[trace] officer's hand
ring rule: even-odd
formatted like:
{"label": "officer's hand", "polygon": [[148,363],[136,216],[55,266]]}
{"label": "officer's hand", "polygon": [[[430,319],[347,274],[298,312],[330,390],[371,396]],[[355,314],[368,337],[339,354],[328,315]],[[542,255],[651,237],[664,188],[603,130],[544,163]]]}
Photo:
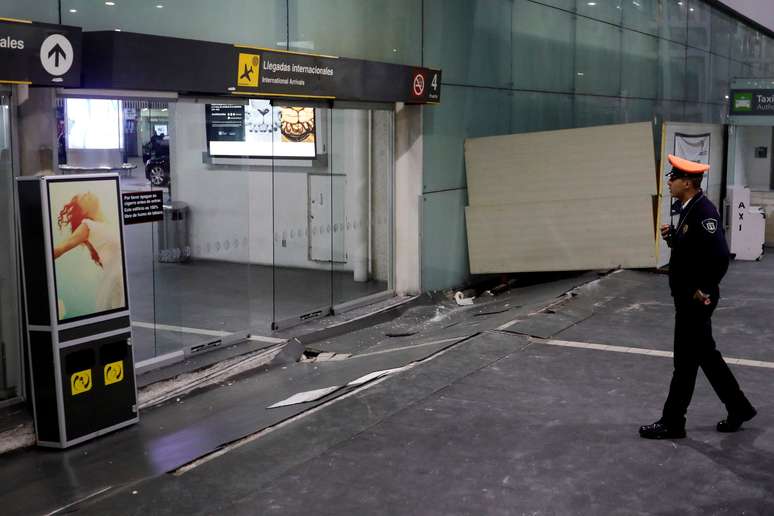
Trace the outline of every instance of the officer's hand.
{"label": "officer's hand", "polygon": [[706,305],[710,305],[711,304],[711,300],[709,295],[702,292],[701,290],[697,289],[692,298]]}
{"label": "officer's hand", "polygon": [[671,235],[671,229],[670,225],[666,224],[663,224],[660,229],[662,238],[665,240],[669,239]]}

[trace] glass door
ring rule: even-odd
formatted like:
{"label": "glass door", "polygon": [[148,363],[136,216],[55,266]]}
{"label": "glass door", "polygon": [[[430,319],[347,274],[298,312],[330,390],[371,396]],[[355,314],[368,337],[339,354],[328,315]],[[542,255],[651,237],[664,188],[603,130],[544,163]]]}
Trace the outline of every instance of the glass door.
{"label": "glass door", "polygon": [[332,145],[333,211],[335,215],[333,249],[332,302],[336,310],[373,299],[376,294],[386,294],[392,290],[392,262],[393,148],[393,111],[389,109],[342,107],[335,105],[332,111]]}
{"label": "glass door", "polygon": [[344,187],[344,177],[332,170],[331,147],[331,111],[328,104],[313,104],[272,102],[272,124],[277,127],[273,137],[272,182],[273,212],[273,271],[274,327],[280,329],[329,314],[332,303],[332,263],[342,258],[334,254],[335,242],[343,237],[343,214],[336,210],[333,193]]}
{"label": "glass door", "polygon": [[0,209],[3,213],[0,217],[0,402],[20,396],[21,372],[20,342],[19,338],[20,316],[18,305],[17,261],[15,239],[15,206],[13,193],[14,185],[14,178],[12,158],[12,145],[9,95],[0,90]]}

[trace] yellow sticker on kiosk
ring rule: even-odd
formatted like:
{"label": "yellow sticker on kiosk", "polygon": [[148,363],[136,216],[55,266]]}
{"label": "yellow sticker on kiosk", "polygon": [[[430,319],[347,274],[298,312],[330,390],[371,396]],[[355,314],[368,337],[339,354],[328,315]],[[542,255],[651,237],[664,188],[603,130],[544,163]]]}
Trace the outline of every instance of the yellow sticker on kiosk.
{"label": "yellow sticker on kiosk", "polygon": [[120,382],[124,379],[124,374],[123,361],[118,361],[104,365],[104,376],[105,386]]}
{"label": "yellow sticker on kiosk", "polygon": [[71,375],[71,394],[74,396],[91,390],[92,386],[92,378],[91,369],[80,371]]}
{"label": "yellow sticker on kiosk", "polygon": [[256,54],[239,53],[237,76],[237,86],[258,87],[260,55]]}

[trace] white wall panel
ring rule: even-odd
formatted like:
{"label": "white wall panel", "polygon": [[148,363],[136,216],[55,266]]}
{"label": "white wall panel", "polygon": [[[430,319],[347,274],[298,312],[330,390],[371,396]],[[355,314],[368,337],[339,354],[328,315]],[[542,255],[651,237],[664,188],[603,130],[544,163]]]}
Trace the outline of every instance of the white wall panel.
{"label": "white wall panel", "polygon": [[651,124],[648,122],[471,139],[466,141],[466,158],[469,192],[469,207],[465,210],[471,273],[480,273],[599,269],[619,267],[653,267],[656,263],[655,200],[658,191]]}
{"label": "white wall panel", "polygon": [[471,272],[480,273],[603,269],[620,267],[629,268],[654,267],[655,253],[652,199],[644,195],[602,199],[587,199],[563,201],[544,201],[495,206],[467,207],[466,212]]}
{"label": "white wall panel", "polygon": [[562,200],[656,194],[656,187],[652,130],[650,122],[643,123],[601,126],[586,128],[539,132],[469,139],[465,143],[469,204],[473,206],[498,205],[548,199]]}

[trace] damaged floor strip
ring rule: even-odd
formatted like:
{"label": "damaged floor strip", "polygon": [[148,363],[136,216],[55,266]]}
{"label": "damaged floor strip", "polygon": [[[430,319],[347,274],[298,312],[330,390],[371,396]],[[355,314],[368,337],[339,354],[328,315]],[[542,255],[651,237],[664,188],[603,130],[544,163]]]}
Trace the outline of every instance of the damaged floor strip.
{"label": "damaged floor strip", "polygon": [[349,359],[354,359],[395,352],[418,348],[428,346],[442,344],[448,342],[453,342],[464,339],[468,339],[472,336],[459,336],[461,337],[456,337],[422,343],[406,346],[360,354],[349,357]]}
{"label": "damaged floor strip", "polygon": [[270,361],[282,350],[282,345],[277,345],[255,352],[251,355],[238,357],[229,361],[219,363],[204,373],[193,373],[190,380],[182,379],[185,375],[169,381],[156,383],[140,392],[139,407],[141,411],[149,407],[188,393],[195,388],[199,388],[211,384],[224,381],[233,376],[246,370],[254,368]]}
{"label": "damaged floor strip", "polygon": [[98,496],[106,492],[112,488],[112,486],[108,486],[104,488],[88,495],[80,499],[59,508],[53,511],[46,514],[45,516],[51,516],[62,513],[69,509],[73,508],[82,503]]}
{"label": "damaged floor strip", "polygon": [[[388,380],[392,375],[388,374],[367,383],[360,385],[349,391],[298,414],[227,444],[212,453],[203,456],[170,472],[175,476],[180,476],[235,449],[255,441],[268,434],[322,410],[332,404],[348,398]],[[409,370],[419,364],[433,360],[445,354],[462,345],[479,334],[477,333],[467,337],[463,337],[456,342],[424,358],[406,365],[400,370]]]}
{"label": "damaged floor strip", "polygon": [[[599,350],[603,351],[634,354],[672,358],[673,354],[672,352],[642,348],[620,346],[590,343],[549,339],[543,339],[530,337],[528,342],[538,344],[574,348]],[[725,357],[725,361],[730,364],[753,367],[770,368],[774,369],[774,362],[770,362],[729,357]]]}

